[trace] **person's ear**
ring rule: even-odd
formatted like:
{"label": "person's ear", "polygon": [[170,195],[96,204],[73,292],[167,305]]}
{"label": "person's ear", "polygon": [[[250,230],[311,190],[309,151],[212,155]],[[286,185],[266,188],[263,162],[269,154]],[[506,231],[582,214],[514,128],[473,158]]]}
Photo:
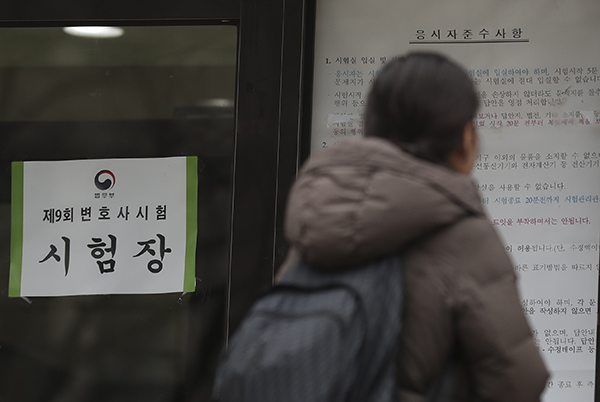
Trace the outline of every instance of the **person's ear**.
{"label": "person's ear", "polygon": [[478,140],[478,135],[476,131],[472,121],[469,121],[465,126],[463,132],[463,149],[470,154],[474,159],[478,152],[479,141]]}
{"label": "person's ear", "polygon": [[467,174],[471,173],[476,158],[479,151],[479,139],[478,134],[473,123],[473,121],[469,121],[465,126],[463,133],[463,149],[466,155],[465,168]]}
{"label": "person's ear", "polygon": [[478,152],[478,136],[471,120],[464,127],[462,135],[462,148],[451,152],[448,158],[448,163],[451,168],[459,173],[470,174],[476,157]]}

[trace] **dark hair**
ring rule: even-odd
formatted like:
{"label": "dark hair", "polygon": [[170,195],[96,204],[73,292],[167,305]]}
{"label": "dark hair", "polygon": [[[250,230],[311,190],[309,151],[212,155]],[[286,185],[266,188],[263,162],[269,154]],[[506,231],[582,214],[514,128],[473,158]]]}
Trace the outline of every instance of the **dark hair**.
{"label": "dark hair", "polygon": [[386,64],[376,79],[369,94],[365,118],[365,135],[386,138],[413,155],[437,163],[444,164],[450,152],[462,148],[462,137],[465,124],[474,119],[478,106],[478,98],[473,83],[464,69],[445,57],[435,53],[415,52],[392,60]]}

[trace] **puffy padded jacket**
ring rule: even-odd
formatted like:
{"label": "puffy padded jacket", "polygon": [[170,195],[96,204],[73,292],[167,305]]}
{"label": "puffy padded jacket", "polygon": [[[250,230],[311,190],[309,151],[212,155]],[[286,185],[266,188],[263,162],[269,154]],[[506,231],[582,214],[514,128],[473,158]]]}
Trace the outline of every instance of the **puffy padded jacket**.
{"label": "puffy padded jacket", "polygon": [[299,256],[325,270],[343,269],[395,251],[402,255],[405,283],[405,308],[398,355],[400,398],[401,402],[417,402],[433,400],[509,402],[538,402],[547,380],[548,375],[522,310],[512,263],[483,209],[479,195],[470,177],[414,157],[383,139],[366,138],[343,143],[322,151],[306,163],[290,194],[286,214],[285,231],[292,250],[283,269]]}

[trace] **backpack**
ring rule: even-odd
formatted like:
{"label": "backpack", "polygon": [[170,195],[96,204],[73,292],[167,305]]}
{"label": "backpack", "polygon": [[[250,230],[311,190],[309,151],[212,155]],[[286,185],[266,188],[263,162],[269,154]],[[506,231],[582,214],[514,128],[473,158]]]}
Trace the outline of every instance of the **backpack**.
{"label": "backpack", "polygon": [[348,270],[331,273],[316,270],[301,261],[291,268],[267,294],[256,301],[234,334],[217,370],[213,395],[214,401],[229,402],[397,402],[396,371],[396,346],[401,324],[402,300],[402,274],[399,258],[387,257]]}

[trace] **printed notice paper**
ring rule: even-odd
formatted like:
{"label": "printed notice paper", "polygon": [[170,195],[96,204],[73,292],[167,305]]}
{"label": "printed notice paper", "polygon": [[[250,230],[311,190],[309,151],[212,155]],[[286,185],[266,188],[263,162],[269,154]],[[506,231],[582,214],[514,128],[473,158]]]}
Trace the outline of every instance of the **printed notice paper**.
{"label": "printed notice paper", "polygon": [[318,0],[317,7],[312,126],[312,153],[364,134],[363,115],[370,86],[385,64],[398,55],[411,51],[435,51],[449,56],[461,64],[474,82],[481,105],[474,122],[481,141],[481,151],[474,166],[474,176],[492,224],[498,229],[519,278],[523,311],[531,324],[538,347],[551,372],[543,402],[594,401],[596,355],[600,214],[600,43],[600,2],[596,0],[406,0],[400,1]]}
{"label": "printed notice paper", "polygon": [[136,294],[193,291],[195,287],[195,253],[197,230],[197,157],[175,157],[150,159],[118,159],[36,162],[12,162],[12,215],[9,296],[14,297],[110,294]]}

